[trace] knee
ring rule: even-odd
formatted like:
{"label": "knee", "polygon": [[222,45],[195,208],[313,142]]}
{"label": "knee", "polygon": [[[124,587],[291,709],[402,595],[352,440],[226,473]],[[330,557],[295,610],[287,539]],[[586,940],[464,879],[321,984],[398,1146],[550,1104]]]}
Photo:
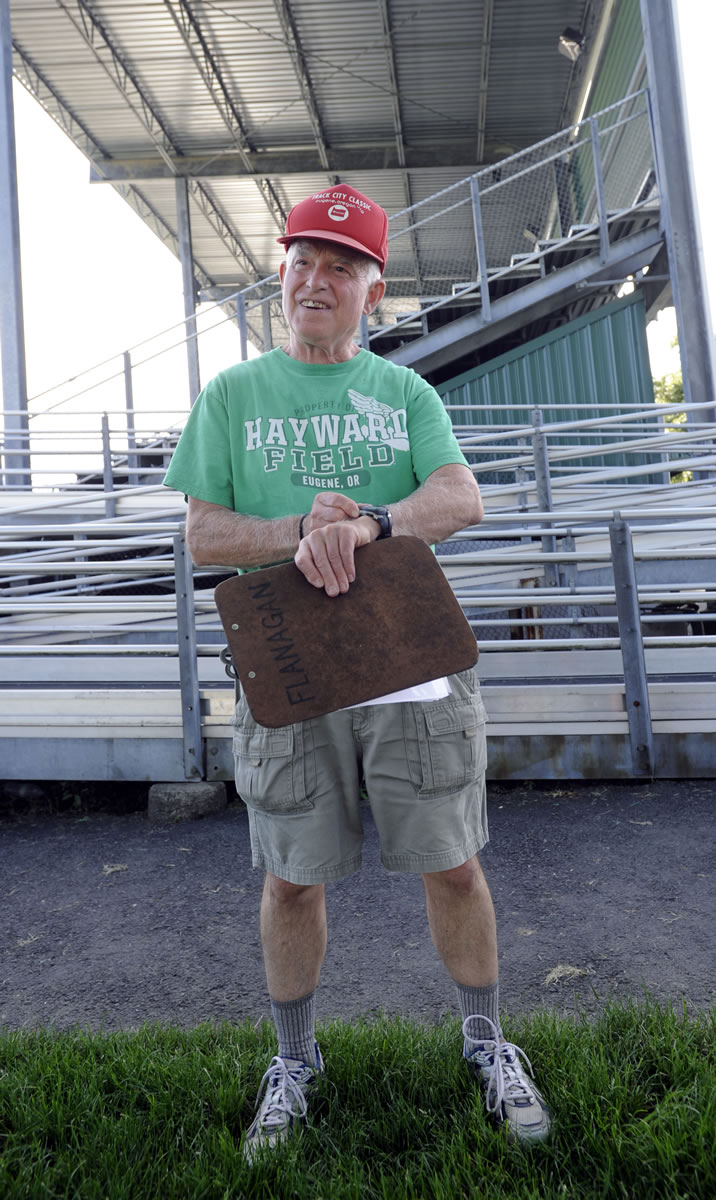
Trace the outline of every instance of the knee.
{"label": "knee", "polygon": [[298,885],[282,879],[272,874],[267,874],[265,882],[265,895],[273,905],[290,907],[309,906],[322,900],[324,885]]}
{"label": "knee", "polygon": [[469,897],[475,895],[487,886],[479,861],[476,856],[457,867],[442,871],[423,875],[426,890],[434,889],[449,893],[457,897]]}

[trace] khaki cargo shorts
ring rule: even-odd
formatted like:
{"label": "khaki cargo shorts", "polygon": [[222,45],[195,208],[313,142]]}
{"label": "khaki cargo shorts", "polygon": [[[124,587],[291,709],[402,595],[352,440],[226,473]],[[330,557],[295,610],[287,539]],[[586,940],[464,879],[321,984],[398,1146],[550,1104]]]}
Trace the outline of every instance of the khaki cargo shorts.
{"label": "khaki cargo shorts", "polygon": [[253,865],[295,884],[327,883],[359,870],[362,851],[361,788],[363,784],[380,838],[381,860],[387,869],[419,873],[446,870],[468,861],[488,840],[485,788],[486,748],[485,713],[474,668],[450,677],[451,695],[438,701],[362,706],[272,730],[255,724],[243,694],[236,705],[233,742],[236,787],[249,812]]}

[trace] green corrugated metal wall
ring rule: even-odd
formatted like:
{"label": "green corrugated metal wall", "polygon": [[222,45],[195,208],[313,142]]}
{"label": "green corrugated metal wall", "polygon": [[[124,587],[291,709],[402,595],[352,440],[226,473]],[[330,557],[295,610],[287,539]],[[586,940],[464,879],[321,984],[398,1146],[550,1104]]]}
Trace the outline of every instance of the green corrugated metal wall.
{"label": "green corrugated metal wall", "polygon": [[[618,409],[602,407],[607,404],[629,409],[655,404],[648,351],[644,305],[639,293],[609,304],[562,327],[437,387],[445,405],[468,405],[472,411],[450,411],[455,426],[466,425],[512,427],[525,423],[525,437],[531,436],[531,408],[542,408],[545,423],[614,415]],[[569,459],[569,466],[599,466],[639,465],[650,461],[646,455],[624,453]],[[601,439],[583,432],[579,437],[579,445],[597,445]],[[642,428],[653,430],[653,425],[631,423],[635,437]],[[495,456],[477,455],[470,460],[487,463]],[[556,410],[555,403],[569,407]]]}

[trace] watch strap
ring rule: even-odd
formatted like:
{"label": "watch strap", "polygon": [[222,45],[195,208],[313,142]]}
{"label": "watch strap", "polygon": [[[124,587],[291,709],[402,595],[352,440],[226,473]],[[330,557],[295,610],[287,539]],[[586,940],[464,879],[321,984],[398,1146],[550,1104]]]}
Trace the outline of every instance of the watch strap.
{"label": "watch strap", "polygon": [[376,506],[368,504],[359,504],[358,506],[360,515],[367,515],[376,520],[380,528],[380,530],[377,540],[392,536],[392,516],[389,509],[384,506]]}

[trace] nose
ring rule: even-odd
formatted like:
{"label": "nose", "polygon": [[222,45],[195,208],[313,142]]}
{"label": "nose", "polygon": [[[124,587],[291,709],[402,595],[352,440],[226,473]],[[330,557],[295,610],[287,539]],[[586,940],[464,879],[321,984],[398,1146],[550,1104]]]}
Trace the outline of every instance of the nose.
{"label": "nose", "polygon": [[315,261],[310,266],[305,278],[306,285],[313,291],[325,286],[325,266],[319,261]]}

